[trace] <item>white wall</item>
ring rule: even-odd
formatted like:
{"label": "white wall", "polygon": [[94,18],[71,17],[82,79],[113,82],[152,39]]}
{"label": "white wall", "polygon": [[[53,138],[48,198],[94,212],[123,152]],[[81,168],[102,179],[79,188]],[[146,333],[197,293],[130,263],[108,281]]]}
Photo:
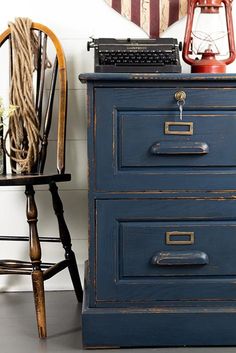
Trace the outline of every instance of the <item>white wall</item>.
{"label": "white wall", "polygon": [[[89,37],[109,37],[124,38],[129,37],[144,38],[148,36],[139,28],[108,7],[103,0],[69,0],[65,2],[53,0],[42,0],[38,3],[28,0],[11,0],[4,3],[4,8],[0,13],[0,31],[5,30],[8,22],[16,17],[30,17],[33,21],[45,24],[55,32],[61,41],[66,54],[69,77],[69,101],[67,147],[67,171],[72,172],[72,182],[60,185],[61,195],[64,202],[65,214],[71,233],[73,245],[81,273],[83,273],[83,264],[87,256],[87,192],[86,119],[86,86],[81,84],[78,79],[78,73],[93,71],[93,51],[87,53],[86,46]],[[15,234],[26,234],[29,229],[25,221],[25,196],[21,189],[5,188],[0,194],[0,208],[1,220],[0,233]],[[42,235],[54,234],[57,230],[56,223],[54,217],[47,205],[50,200],[50,194],[41,187],[37,194],[39,205],[39,229]],[[30,277],[18,276],[0,276],[0,291],[31,290]],[[27,258],[28,248],[26,243],[12,243],[0,242],[0,258]],[[69,276],[66,270],[61,274],[46,282],[46,289],[72,289]],[[0,48],[0,96],[6,97],[8,71],[2,68],[6,60],[4,50]],[[46,251],[43,260],[52,261],[59,259],[63,252],[58,244],[45,244],[42,249]],[[183,40],[185,24],[185,18],[168,30],[165,35]],[[183,64],[183,72],[189,71],[188,65]],[[235,63],[227,71],[235,72]],[[54,221],[51,226],[49,219]],[[55,144],[52,136],[52,144]]]}

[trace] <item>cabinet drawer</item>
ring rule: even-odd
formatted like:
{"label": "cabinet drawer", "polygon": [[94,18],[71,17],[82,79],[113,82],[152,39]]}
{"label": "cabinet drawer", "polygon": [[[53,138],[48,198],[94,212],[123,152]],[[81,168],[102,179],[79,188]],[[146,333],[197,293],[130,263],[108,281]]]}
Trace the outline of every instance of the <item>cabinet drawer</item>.
{"label": "cabinet drawer", "polygon": [[97,201],[97,233],[96,286],[97,300],[113,300],[122,302],[143,300],[147,301],[170,300],[210,300],[223,298],[229,300],[236,300],[235,282],[236,278],[236,223],[235,219],[236,211],[236,200],[178,200],[105,200]]}
{"label": "cabinet drawer", "polygon": [[95,148],[96,153],[95,174],[95,183],[97,191],[115,190],[119,191],[167,189],[182,189],[184,181],[185,189],[219,189],[226,185],[232,189],[236,187],[236,141],[235,137],[236,125],[236,114],[231,104],[236,100],[235,89],[185,89],[187,97],[183,113],[183,121],[180,120],[178,108],[174,95],[177,89],[116,89],[107,90],[100,88],[96,92]]}
{"label": "cabinet drawer", "polygon": [[[120,255],[119,259],[121,272],[120,274],[121,278],[137,277],[176,276],[236,275],[236,260],[233,255],[232,248],[236,248],[236,238],[232,237],[236,234],[236,223],[229,222],[229,223],[213,221],[199,222],[188,221],[180,222],[134,222],[121,222],[119,231],[120,243]],[[224,254],[221,254],[222,245],[224,249]]]}
{"label": "cabinet drawer", "polygon": [[119,114],[119,124],[117,140],[117,149],[119,165],[118,169],[134,167],[142,168],[145,167],[171,167],[175,166],[182,167],[205,167],[236,166],[236,141],[234,137],[236,129],[236,114],[228,112],[223,114],[210,113],[204,112],[184,113],[184,121],[179,121],[177,114],[162,111],[153,113],[141,112],[132,113],[128,112]]}

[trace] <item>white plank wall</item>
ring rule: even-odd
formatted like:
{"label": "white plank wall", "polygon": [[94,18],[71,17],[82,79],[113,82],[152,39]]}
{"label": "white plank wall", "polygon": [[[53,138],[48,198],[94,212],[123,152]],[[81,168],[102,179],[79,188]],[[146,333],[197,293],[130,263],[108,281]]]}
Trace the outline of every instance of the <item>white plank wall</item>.
{"label": "white plank wall", "polygon": [[[39,22],[48,26],[57,34],[63,45],[67,61],[69,81],[69,95],[67,145],[67,171],[72,173],[72,182],[59,185],[64,204],[65,214],[72,237],[72,241],[81,274],[83,277],[83,265],[87,257],[87,176],[86,127],[86,86],[81,84],[78,79],[79,72],[93,72],[93,51],[87,52],[86,46],[90,36],[95,38],[104,37],[126,38],[128,37],[143,38],[147,37],[143,31],[108,7],[104,0],[69,0],[65,2],[60,0],[41,0],[37,2],[30,0],[11,0],[4,3],[4,7],[0,13],[0,32],[4,31],[7,26],[8,21],[12,21],[16,17],[29,17],[35,22]],[[27,234],[28,227],[25,221],[25,197],[22,188],[5,188],[0,191],[0,234]],[[49,194],[44,187],[40,187],[37,196],[39,208],[39,230],[42,235],[54,235],[57,231],[57,225],[52,212],[48,205],[51,201]],[[29,277],[21,276],[0,276],[0,291],[19,291],[31,289],[31,282]],[[28,258],[28,247],[26,243],[0,242],[0,258]],[[6,69],[7,57],[7,51],[0,48],[0,96],[7,97],[8,73]],[[61,274],[46,282],[46,290],[72,289],[68,272],[64,270]],[[57,261],[64,254],[59,244],[43,244],[44,261]],[[185,18],[178,23],[174,25],[166,32],[164,36],[175,37],[183,41],[185,23]],[[50,138],[51,151],[55,150],[55,128]],[[53,170],[54,165],[50,163],[53,157],[53,153],[49,158],[47,169]],[[235,64],[232,64],[228,71],[235,72]],[[183,72],[190,71],[187,66],[183,65]]]}

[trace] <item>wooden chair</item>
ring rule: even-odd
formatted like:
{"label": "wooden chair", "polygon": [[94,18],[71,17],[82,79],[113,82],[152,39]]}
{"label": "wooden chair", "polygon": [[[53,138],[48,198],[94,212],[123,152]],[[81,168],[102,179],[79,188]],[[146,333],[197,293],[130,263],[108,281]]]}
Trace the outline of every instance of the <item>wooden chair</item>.
{"label": "wooden chair", "polygon": [[[15,241],[29,241],[29,250],[30,262],[11,260],[0,260],[0,274],[18,274],[31,275],[32,279],[34,297],[39,337],[44,338],[47,336],[46,327],[44,281],[50,278],[62,270],[68,267],[78,301],[82,302],[82,289],[74,253],[71,248],[71,239],[63,214],[63,205],[58,193],[57,182],[63,182],[70,181],[71,175],[65,173],[65,141],[66,119],[67,97],[67,77],[65,60],[62,48],[59,41],[55,35],[50,29],[43,25],[38,23],[32,23],[31,29],[37,32],[40,45],[38,52],[36,78],[36,93],[35,97],[37,114],[41,122],[41,137],[38,148],[39,152],[37,162],[34,167],[33,173],[24,173],[19,174],[15,173],[16,162],[11,159],[11,174],[6,174],[6,163],[4,159],[4,173],[0,177],[0,186],[24,186],[26,198],[26,215],[29,226],[29,236],[20,236],[1,235],[0,240]],[[59,231],[59,237],[39,237],[37,227],[37,209],[34,196],[34,186],[43,184],[48,185],[52,198],[52,203],[58,223]],[[59,81],[58,86],[59,98],[57,142],[57,170],[55,174],[48,174],[44,173],[44,169],[47,153],[49,131],[52,122],[53,102],[57,76]],[[42,117],[45,74],[46,45],[48,37],[55,48],[56,58],[53,66],[50,87],[45,115]],[[46,263],[41,263],[41,247],[40,243],[45,241],[52,242],[60,241],[65,251],[65,259],[56,264]],[[0,35],[0,47],[7,41],[11,44],[11,33],[9,28]],[[12,72],[13,60],[10,60],[10,72]],[[12,59],[11,53],[9,58]]]}

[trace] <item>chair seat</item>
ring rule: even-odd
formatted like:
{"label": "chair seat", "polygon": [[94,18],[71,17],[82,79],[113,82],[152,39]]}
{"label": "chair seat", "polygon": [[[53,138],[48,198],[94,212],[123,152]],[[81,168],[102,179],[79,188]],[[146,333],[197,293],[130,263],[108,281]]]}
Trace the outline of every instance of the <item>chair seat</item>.
{"label": "chair seat", "polygon": [[23,175],[17,174],[11,174],[1,175],[0,178],[0,186],[14,186],[19,185],[23,186],[28,185],[37,185],[48,184],[52,182],[61,182],[70,181],[71,179],[71,174],[67,173],[65,174],[27,174]]}

